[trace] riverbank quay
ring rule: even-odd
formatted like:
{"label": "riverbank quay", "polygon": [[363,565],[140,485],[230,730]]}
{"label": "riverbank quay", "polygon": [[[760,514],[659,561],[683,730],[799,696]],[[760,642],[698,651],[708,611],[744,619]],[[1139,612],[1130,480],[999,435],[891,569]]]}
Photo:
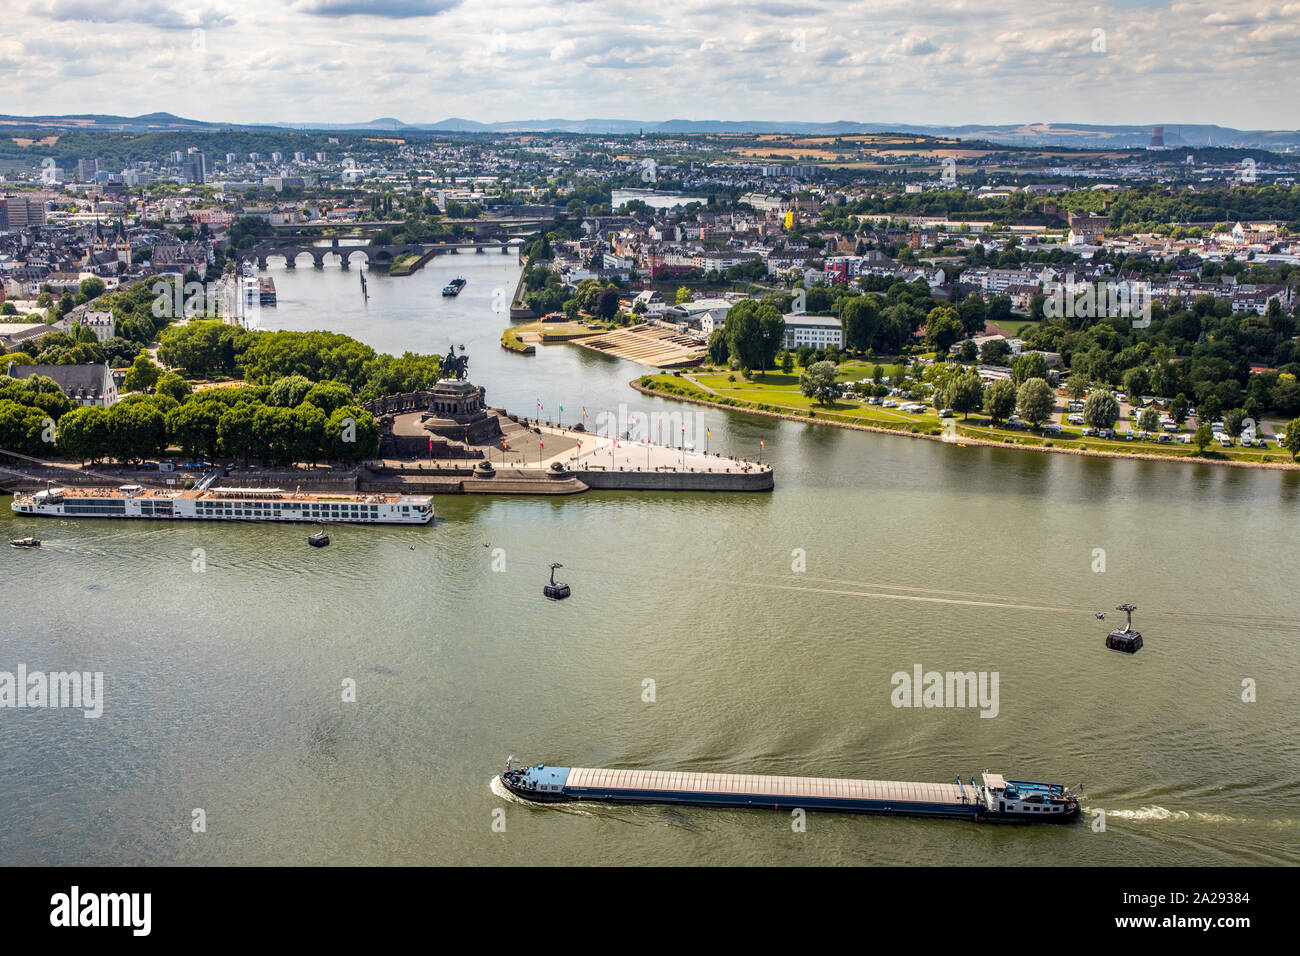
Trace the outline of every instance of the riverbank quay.
{"label": "riverbank quay", "polygon": [[833,410],[816,410],[813,416],[759,407],[755,404],[719,396],[711,397],[696,384],[697,395],[645,386],[640,378],[630,381],[629,386],[642,394],[729,411],[779,419],[811,425],[827,426],[939,442],[959,447],[982,446],[1021,451],[1031,451],[1099,458],[1212,465],[1284,471],[1300,471],[1300,463],[1285,461],[1255,461],[1172,452],[1164,454],[1134,450],[1108,450],[1062,444],[1059,439],[1044,439],[1037,436],[1011,435],[998,439],[984,438],[972,433],[974,427],[963,425],[955,419],[947,419],[954,427],[946,433],[933,422],[916,422],[900,421],[897,425],[867,424],[837,418]]}

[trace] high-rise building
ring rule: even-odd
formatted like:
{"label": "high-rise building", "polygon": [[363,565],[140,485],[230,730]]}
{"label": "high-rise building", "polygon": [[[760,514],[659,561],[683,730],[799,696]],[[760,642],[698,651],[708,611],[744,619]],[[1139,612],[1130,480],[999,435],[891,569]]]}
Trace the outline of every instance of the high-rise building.
{"label": "high-rise building", "polygon": [[96,173],[100,171],[101,167],[99,158],[83,158],[78,161],[78,181],[83,183],[94,181]]}
{"label": "high-rise building", "polygon": [[294,152],[294,162],[301,163],[305,162],[305,153],[301,152]]}
{"label": "high-rise building", "polygon": [[15,230],[34,225],[44,225],[46,221],[44,200],[10,195],[0,197],[0,229]]}
{"label": "high-rise building", "polygon": [[227,153],[225,156],[225,162],[228,166],[233,165],[236,161],[236,154],[232,153]]}
{"label": "high-rise building", "polygon": [[281,162],[283,159],[283,154],[278,151],[274,151],[271,155],[272,162]]}
{"label": "high-rise building", "polygon": [[196,184],[203,184],[207,182],[207,158],[205,153],[196,149],[189,151],[186,171],[189,181]]}
{"label": "high-rise building", "polygon": [[1162,149],[1165,147],[1164,136],[1164,129],[1160,126],[1156,126],[1152,128],[1150,140],[1148,145],[1148,149]]}

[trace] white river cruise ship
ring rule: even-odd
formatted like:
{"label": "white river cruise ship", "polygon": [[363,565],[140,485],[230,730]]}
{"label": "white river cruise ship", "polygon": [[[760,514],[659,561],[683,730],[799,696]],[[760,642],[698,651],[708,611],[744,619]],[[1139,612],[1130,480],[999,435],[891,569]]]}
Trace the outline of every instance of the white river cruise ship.
{"label": "white river cruise ship", "polygon": [[427,524],[435,517],[431,496],[384,494],[319,494],[268,488],[211,488],[204,490],[158,490],[131,484],[116,489],[74,488],[50,488],[30,494],[15,495],[10,509],[24,515],[60,517],[110,517],[244,521]]}

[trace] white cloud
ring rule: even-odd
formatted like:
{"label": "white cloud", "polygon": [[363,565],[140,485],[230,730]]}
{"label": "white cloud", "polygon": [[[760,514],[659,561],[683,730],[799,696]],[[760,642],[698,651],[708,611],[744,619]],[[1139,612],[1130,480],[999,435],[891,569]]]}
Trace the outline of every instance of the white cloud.
{"label": "white cloud", "polygon": [[[19,0],[0,23],[0,46],[7,60],[6,113],[171,112],[207,120],[329,122],[388,114],[416,123],[457,115],[485,121],[562,116],[568,118],[826,120],[961,124],[1029,121],[1136,123],[1214,122],[1241,127],[1300,127],[1296,47],[1300,4],[1292,0],[1241,0],[1228,9],[1217,0],[1114,0],[1085,6],[1066,0],[666,0],[652,4],[627,0],[542,0],[524,5],[512,0],[201,0],[197,5],[161,0]],[[192,48],[191,28],[205,29],[203,51]],[[1105,30],[1106,52],[1093,52],[1095,30]]]}

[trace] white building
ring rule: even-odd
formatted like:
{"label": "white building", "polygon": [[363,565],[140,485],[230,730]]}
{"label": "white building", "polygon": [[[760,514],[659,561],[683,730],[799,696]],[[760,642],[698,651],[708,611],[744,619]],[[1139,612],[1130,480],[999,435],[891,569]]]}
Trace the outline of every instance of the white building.
{"label": "white building", "polygon": [[785,329],[784,347],[788,350],[798,348],[805,345],[815,349],[824,349],[832,346],[843,347],[843,335],[840,320],[833,316],[815,316],[799,313],[784,315]]}
{"label": "white building", "polygon": [[82,323],[92,330],[95,334],[98,342],[103,343],[114,337],[115,331],[115,321],[111,311],[103,311],[86,311],[82,317]]}

